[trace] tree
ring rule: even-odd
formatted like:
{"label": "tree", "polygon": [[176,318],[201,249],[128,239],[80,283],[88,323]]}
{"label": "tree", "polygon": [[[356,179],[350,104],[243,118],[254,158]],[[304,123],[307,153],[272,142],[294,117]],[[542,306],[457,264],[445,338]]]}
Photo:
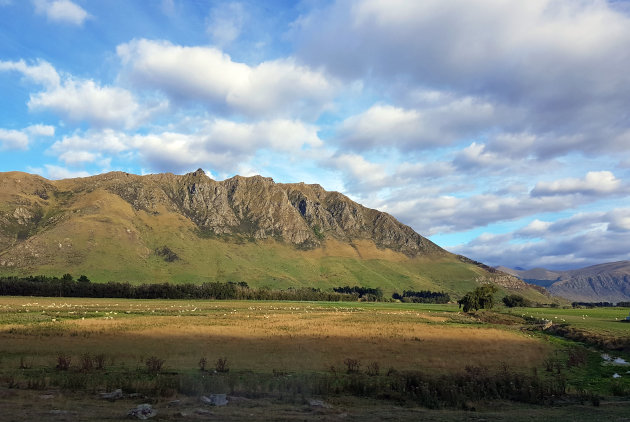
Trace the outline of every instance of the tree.
{"label": "tree", "polygon": [[90,281],[88,277],[84,275],[82,275],[78,278],[78,282],[85,283],[89,283]]}
{"label": "tree", "polygon": [[531,306],[531,302],[523,297],[523,296],[515,294],[510,295],[506,296],[502,299],[504,304],[508,307],[527,307]]}
{"label": "tree", "polygon": [[493,296],[497,291],[497,286],[487,284],[477,288],[473,291],[467,293],[462,299],[458,300],[459,307],[462,308],[464,312],[468,312],[472,310],[476,311],[480,309],[491,309],[494,305],[494,300]]}

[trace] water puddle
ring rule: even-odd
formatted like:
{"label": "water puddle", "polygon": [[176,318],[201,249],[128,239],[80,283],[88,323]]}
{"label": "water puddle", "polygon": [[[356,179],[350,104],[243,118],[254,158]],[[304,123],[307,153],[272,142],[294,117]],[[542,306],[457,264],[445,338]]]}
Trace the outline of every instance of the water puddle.
{"label": "water puddle", "polygon": [[619,357],[615,358],[614,358],[607,354],[602,354],[601,356],[604,361],[604,364],[611,365],[621,366],[625,366],[630,365],[629,361],[628,363],[625,359]]}

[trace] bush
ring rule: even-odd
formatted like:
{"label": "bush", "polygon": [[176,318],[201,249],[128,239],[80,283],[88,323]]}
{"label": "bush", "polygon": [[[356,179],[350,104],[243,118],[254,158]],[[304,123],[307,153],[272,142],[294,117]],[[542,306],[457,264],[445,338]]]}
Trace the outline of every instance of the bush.
{"label": "bush", "polygon": [[359,372],[360,364],[359,360],[348,358],[347,357],[344,361],[345,366],[346,365],[348,374],[354,373],[358,373]]}
{"label": "bush", "polygon": [[160,371],[165,361],[154,356],[150,356],[146,361],[145,364],[147,368],[147,370],[151,373],[156,373]]}
{"label": "bush", "polygon": [[66,371],[69,369],[71,362],[71,356],[59,353],[57,357],[57,362],[56,369],[57,369],[61,371]]}
{"label": "bush", "polygon": [[224,357],[223,358],[219,358],[215,363],[215,371],[219,373],[225,373],[229,372],[229,368],[227,359],[228,358]]}

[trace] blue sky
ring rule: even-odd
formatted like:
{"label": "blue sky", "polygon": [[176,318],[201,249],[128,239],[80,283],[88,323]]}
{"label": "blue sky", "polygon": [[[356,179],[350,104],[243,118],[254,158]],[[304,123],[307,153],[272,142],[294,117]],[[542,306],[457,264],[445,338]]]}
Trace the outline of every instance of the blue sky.
{"label": "blue sky", "polygon": [[232,176],[262,174],[280,182],[305,181],[343,192],[364,205],[386,211],[449,250],[492,265],[565,269],[630,258],[630,9],[628,1],[580,0],[420,0],[293,1],[117,0],[0,0],[0,171],[27,171],[53,179],[91,175],[116,170],[142,174],[161,172],[186,173],[200,167],[218,181]]}

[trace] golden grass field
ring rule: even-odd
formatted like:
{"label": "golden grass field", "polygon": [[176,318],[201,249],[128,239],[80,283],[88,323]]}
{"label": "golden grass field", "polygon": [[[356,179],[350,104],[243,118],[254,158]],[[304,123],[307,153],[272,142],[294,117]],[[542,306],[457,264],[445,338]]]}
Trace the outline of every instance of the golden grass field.
{"label": "golden grass field", "polygon": [[[616,367],[602,366],[598,351],[588,350],[586,360],[575,367],[568,365],[569,350],[587,351],[585,347],[532,330],[516,315],[494,313],[462,314],[455,305],[375,303],[148,300],[66,298],[0,297],[0,419],[4,421],[59,420],[119,420],[138,403],[151,402],[159,411],[157,420],[246,420],[321,421],[342,419],[356,421],[399,420],[553,420],[557,421],[626,420],[630,377],[610,378]],[[566,404],[554,406],[554,393],[530,399],[485,397],[485,391],[470,403],[477,387],[494,394],[492,384],[525,383],[514,394],[568,380]],[[200,402],[200,395],[225,391],[231,397],[229,406],[210,409]],[[105,370],[81,368],[83,355],[105,355]],[[121,388],[127,395],[114,403],[99,399],[100,392]],[[160,373],[151,373],[145,363],[151,356],[165,361]],[[344,359],[357,359],[361,364],[360,373],[347,375]],[[410,391],[403,383],[418,381],[433,389],[426,393]],[[212,374],[217,359],[227,357],[229,373]],[[592,324],[607,324],[613,310],[607,310],[599,319],[594,311]],[[70,369],[63,371],[56,368],[60,356],[71,357]],[[580,310],[556,310],[554,316],[567,319]],[[477,372],[483,379],[469,390],[460,380],[470,383]],[[381,375],[371,377],[367,369],[377,361]],[[431,391],[442,390],[442,402],[431,402]],[[314,407],[309,404],[313,397],[325,400],[325,407]],[[205,356],[208,372],[199,371],[199,360]],[[550,372],[544,369],[551,362],[561,363]],[[488,377],[477,371],[487,367]],[[586,387],[595,393],[584,394]]]}
{"label": "golden grass field", "polygon": [[458,312],[456,307],[447,305],[302,303],[290,302],[198,301],[2,297],[0,301],[0,368],[16,368],[25,357],[33,367],[53,365],[59,353],[79,358],[82,353],[104,353],[112,365],[142,366],[148,357],[155,356],[166,361],[164,366],[175,370],[196,369],[201,356],[213,363],[218,357],[227,357],[230,368],[237,370],[270,371],[329,371],[332,366],[342,370],[345,358],[358,359],[363,366],[376,361],[383,370],[391,367],[400,370],[431,370],[439,372],[460,371],[469,365],[496,367],[500,365],[525,369],[537,366],[551,353],[551,345],[518,331],[476,324],[467,316]]}

